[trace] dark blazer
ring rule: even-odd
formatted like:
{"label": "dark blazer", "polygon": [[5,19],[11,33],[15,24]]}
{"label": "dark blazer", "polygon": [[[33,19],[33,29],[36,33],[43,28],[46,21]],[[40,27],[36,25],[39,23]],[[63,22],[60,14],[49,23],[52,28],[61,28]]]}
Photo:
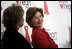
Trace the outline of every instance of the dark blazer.
{"label": "dark blazer", "polygon": [[2,48],[31,48],[31,46],[29,42],[19,33],[16,29],[12,28],[8,29],[6,29],[6,32],[5,30],[2,40]]}

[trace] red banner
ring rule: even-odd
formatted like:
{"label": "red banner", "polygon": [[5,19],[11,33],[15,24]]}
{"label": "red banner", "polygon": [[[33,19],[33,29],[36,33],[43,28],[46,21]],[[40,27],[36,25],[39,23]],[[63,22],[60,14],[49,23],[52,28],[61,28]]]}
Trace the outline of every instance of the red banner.
{"label": "red banner", "polygon": [[47,4],[45,0],[44,3],[44,14],[48,14],[47,15],[49,14]]}
{"label": "red banner", "polygon": [[71,27],[69,27],[69,31],[70,41],[71,44]]}
{"label": "red banner", "polygon": [[61,1],[59,1],[61,9],[62,8],[63,10],[63,2]]}
{"label": "red banner", "polygon": [[19,1],[16,1],[17,4],[19,4]]}
{"label": "red banner", "polygon": [[31,43],[30,38],[28,31],[28,26],[24,26],[26,34],[26,39],[27,39],[29,43]]}
{"label": "red banner", "polygon": [[1,10],[3,10],[2,6],[1,5]]}

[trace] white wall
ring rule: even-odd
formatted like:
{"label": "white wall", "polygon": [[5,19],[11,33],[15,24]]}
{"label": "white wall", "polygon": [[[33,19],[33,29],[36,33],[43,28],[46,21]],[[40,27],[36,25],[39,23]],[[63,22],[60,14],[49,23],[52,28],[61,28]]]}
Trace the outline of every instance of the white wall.
{"label": "white wall", "polygon": [[[71,27],[71,9],[70,11],[71,5],[71,1],[62,1],[63,5],[63,8],[60,7],[61,2],[60,4],[59,1],[46,1],[49,13],[48,15],[46,14],[44,14],[44,19],[43,26],[50,35],[55,41],[58,45],[60,47],[58,48],[70,47],[69,41],[70,41],[69,37],[70,39],[70,34],[68,26],[69,27]],[[25,21],[26,11],[28,8],[26,7],[30,6],[28,7],[32,7],[35,6],[43,9],[44,12],[44,1],[31,1],[28,6],[27,3],[28,2],[25,2],[26,4],[22,4],[22,1],[20,1],[19,5],[20,3],[23,8],[25,12],[24,15],[24,19]],[[1,21],[2,19],[2,17],[4,9],[11,5],[12,3],[16,3],[16,1],[1,1],[1,8],[2,6],[3,10],[1,10]],[[24,27],[25,26],[29,25],[24,21],[24,25],[23,28],[22,26],[19,30],[19,31],[25,38],[26,33],[25,32]],[[30,40],[31,38],[32,30],[33,29],[28,26],[28,31],[30,36]],[[1,22],[1,31],[2,33],[5,29],[2,23],[2,21]],[[32,4],[30,4],[30,3],[31,3]]]}

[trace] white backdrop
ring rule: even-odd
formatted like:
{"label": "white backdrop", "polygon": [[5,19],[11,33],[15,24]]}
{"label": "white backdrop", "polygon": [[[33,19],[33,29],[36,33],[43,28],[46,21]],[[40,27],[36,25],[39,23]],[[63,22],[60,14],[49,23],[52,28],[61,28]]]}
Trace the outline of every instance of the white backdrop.
{"label": "white backdrop", "polygon": [[[44,13],[44,19],[43,26],[49,34],[54,40],[58,45],[59,48],[63,48],[68,47],[70,48],[71,46],[71,42],[70,44],[71,38],[71,1],[1,1],[1,34],[5,29],[2,23],[2,16],[3,18],[2,14],[3,16],[3,11],[9,6],[13,3],[17,3],[21,5],[23,8],[25,12],[24,15],[24,19],[25,20],[26,12],[26,10],[30,7],[31,7],[35,6],[43,9]],[[26,22],[24,20],[24,24],[25,25],[18,30],[26,39],[26,35],[30,34],[29,35],[30,39],[29,38],[30,42],[32,42],[31,39],[32,41],[31,36],[32,32],[32,28],[30,28]],[[28,28],[25,28],[26,25]]]}

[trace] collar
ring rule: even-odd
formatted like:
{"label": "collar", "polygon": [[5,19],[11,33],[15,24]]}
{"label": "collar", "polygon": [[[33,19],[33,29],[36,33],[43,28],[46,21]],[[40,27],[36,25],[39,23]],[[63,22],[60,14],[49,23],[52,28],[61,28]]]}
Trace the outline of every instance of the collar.
{"label": "collar", "polygon": [[16,26],[15,29],[18,30],[20,29]]}
{"label": "collar", "polygon": [[44,28],[33,27],[33,30],[38,30],[39,31],[46,32]]}

